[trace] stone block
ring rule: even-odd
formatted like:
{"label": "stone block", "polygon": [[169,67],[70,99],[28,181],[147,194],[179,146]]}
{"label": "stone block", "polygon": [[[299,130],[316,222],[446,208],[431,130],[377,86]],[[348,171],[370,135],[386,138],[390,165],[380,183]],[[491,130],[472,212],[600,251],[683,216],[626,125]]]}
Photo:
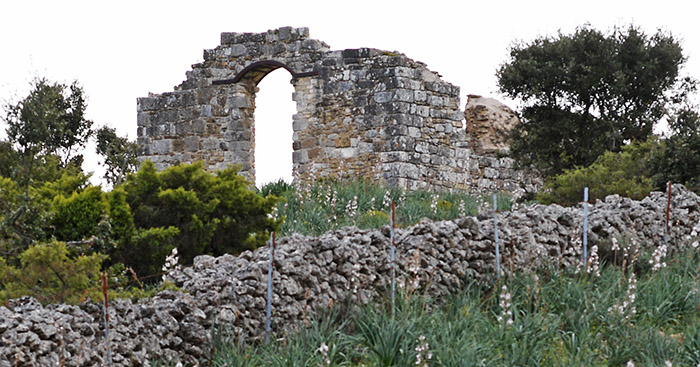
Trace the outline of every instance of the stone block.
{"label": "stone block", "polygon": [[422,134],[420,129],[415,127],[408,127],[408,135],[411,137],[416,138],[420,138]]}
{"label": "stone block", "polygon": [[199,112],[199,116],[202,117],[212,117],[212,106],[210,105],[202,105],[204,106],[200,106]]}
{"label": "stone block", "polygon": [[379,92],[374,94],[373,100],[377,103],[383,103],[391,101],[393,97],[393,93],[391,92]]}
{"label": "stone block", "polygon": [[150,117],[150,113],[146,112],[138,112],[137,117],[137,126],[141,127],[142,126],[146,126],[150,125],[151,121]]}
{"label": "stone block", "polygon": [[350,148],[343,148],[336,150],[340,153],[340,157],[344,159],[352,158],[357,157],[358,153],[358,149],[353,147],[348,147]]}
{"label": "stone block", "polygon": [[220,139],[210,137],[208,138],[202,139],[201,144],[203,150],[218,150],[221,142]]}
{"label": "stone block", "polygon": [[184,138],[185,146],[185,150],[189,152],[194,152],[199,150],[200,148],[200,138],[197,136],[189,136]]}
{"label": "stone block", "polygon": [[152,146],[151,144],[153,154],[167,154],[171,153],[171,139],[161,139],[157,140],[154,140]]}
{"label": "stone block", "polygon": [[298,151],[294,151],[292,155],[293,164],[294,163],[302,164],[310,162],[309,161],[308,154],[308,152],[304,150],[300,150]]}
{"label": "stone block", "polygon": [[358,152],[361,154],[371,153],[374,152],[374,144],[372,143],[364,142],[360,142],[358,145]]}

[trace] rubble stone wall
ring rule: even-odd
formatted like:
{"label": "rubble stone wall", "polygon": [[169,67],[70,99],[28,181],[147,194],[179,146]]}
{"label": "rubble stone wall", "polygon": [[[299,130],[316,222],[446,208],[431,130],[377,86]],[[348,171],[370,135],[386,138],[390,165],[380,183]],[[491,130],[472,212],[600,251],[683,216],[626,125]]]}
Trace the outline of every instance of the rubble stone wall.
{"label": "rubble stone wall", "polygon": [[[253,252],[247,251],[238,256],[198,256],[191,267],[171,271],[168,276],[182,291],[163,291],[152,299],[136,302],[117,300],[110,304],[110,338],[115,366],[149,365],[149,359],[158,357],[192,366],[205,365],[211,351],[211,333],[218,324],[238,337],[260,337],[264,331],[269,248],[261,248]],[[386,291],[390,277],[389,227],[370,231],[347,227],[316,237],[294,235],[280,240],[274,254],[272,321],[273,332],[280,333],[311,317],[315,311],[338,303],[348,296],[357,304],[366,303]],[[105,353],[102,308],[100,304],[84,303],[77,306],[61,305],[43,306],[32,298],[22,298],[0,308],[0,367],[61,365],[70,366],[103,366]],[[396,232],[398,284],[412,284],[416,278],[421,290],[437,297],[468,282],[492,279],[495,275],[493,212],[485,212],[477,216],[437,222],[427,220]],[[581,238],[582,208],[534,205],[509,212],[497,213],[503,269],[506,273],[531,269],[547,263],[567,267],[580,262],[575,243]],[[588,237],[591,245],[609,249],[612,237],[634,238],[648,251],[664,242],[667,197],[662,192],[653,192],[645,200],[637,201],[613,195],[590,206]],[[671,206],[670,252],[688,244],[700,234],[700,198],[680,185],[674,185]]]}
{"label": "rubble stone wall", "polygon": [[459,87],[444,81],[424,64],[399,53],[367,48],[332,51],[327,44],[309,37],[309,29],[284,27],[263,33],[222,33],[220,46],[204,52],[204,61],[187,72],[187,79],[173,91],[138,99],[138,139],[141,160],[152,159],[160,169],[183,162],[203,161],[208,169],[219,169],[231,164],[239,164],[243,175],[251,180],[255,179],[255,130],[254,115],[257,84],[271,71],[282,67],[290,72],[297,112],[293,117],[292,158],[294,179],[302,181],[320,177],[362,177],[400,188],[501,190],[512,191],[522,187],[534,192],[539,180],[514,170],[511,159],[475,153],[474,142],[478,140],[467,134],[463,125],[464,114],[460,109]]}

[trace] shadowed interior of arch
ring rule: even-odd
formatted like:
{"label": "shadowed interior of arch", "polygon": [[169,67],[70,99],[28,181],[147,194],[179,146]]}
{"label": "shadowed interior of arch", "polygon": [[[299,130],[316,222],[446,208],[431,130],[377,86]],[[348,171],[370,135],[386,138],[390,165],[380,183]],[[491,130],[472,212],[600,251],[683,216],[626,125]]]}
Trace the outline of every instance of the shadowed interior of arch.
{"label": "shadowed interior of arch", "polygon": [[296,103],[291,99],[295,89],[290,82],[292,76],[283,67],[276,70],[261,70],[262,77],[257,81],[259,90],[256,94],[255,101],[255,156],[256,186],[260,187],[266,183],[276,181],[281,178],[288,182],[292,182],[292,117],[296,112]]}

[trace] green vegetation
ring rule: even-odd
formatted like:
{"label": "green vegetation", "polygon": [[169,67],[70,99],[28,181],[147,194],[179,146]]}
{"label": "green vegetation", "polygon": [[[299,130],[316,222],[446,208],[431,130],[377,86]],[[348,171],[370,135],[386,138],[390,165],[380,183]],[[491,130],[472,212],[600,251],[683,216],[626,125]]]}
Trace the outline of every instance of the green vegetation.
{"label": "green vegetation", "polygon": [[568,170],[549,179],[544,188],[537,196],[537,201],[544,204],[557,203],[563,205],[574,205],[582,201],[582,194],[585,187],[589,187],[589,198],[592,203],[597,199],[604,199],[606,195],[617,194],[637,200],[641,200],[655,188],[651,178],[656,158],[662,148],[654,138],[642,143],[634,143],[623,147],[621,152],[613,153],[608,151],[599,156],[594,163],[589,166]]}
{"label": "green vegetation", "polygon": [[698,108],[684,107],[674,116],[670,119],[669,124],[671,135],[663,141],[662,149],[656,158],[656,167],[653,178],[657,187],[663,186],[668,181],[685,184],[688,188],[696,192],[700,192],[700,113]]}
{"label": "green vegetation", "polygon": [[350,303],[340,303],[325,312],[321,312],[311,324],[294,333],[279,335],[269,345],[238,339],[223,326],[214,331],[213,366],[569,366],[626,366],[629,360],[638,366],[665,366],[668,361],[674,365],[695,366],[700,363],[700,307],[698,264],[700,255],[696,248],[690,248],[667,258],[668,266],[655,271],[641,260],[638,266],[603,266],[600,276],[550,268],[542,269],[536,273],[516,274],[486,288],[479,288],[475,285],[453,293],[444,299],[436,300],[427,295],[399,295],[393,313],[388,300],[360,307]]}
{"label": "green vegetation", "polygon": [[[318,235],[343,226],[356,226],[362,229],[369,228],[378,228],[390,224],[391,202],[395,201],[397,226],[409,226],[425,218],[436,220],[454,219],[462,215],[475,215],[481,210],[492,207],[492,196],[455,190],[451,192],[432,193],[428,191],[406,191],[399,189],[388,189],[379,184],[360,181],[339,182],[334,180],[316,181],[310,185],[291,185],[281,181],[265,185],[260,190],[262,195],[274,194],[282,199],[275,210],[275,216],[283,220],[278,235],[283,236],[295,233],[310,235]],[[509,210],[511,206],[510,194],[498,194],[497,198],[499,210]]]}
{"label": "green vegetation", "polygon": [[21,267],[16,267],[6,264],[4,259],[0,256],[0,279],[3,283],[0,287],[0,301],[23,296],[31,296],[44,303],[77,303],[88,298],[100,302],[102,295],[99,284],[100,274],[100,265],[105,257],[99,254],[71,256],[65,243],[59,241],[32,246],[20,255]]}
{"label": "green vegetation", "polygon": [[500,91],[513,98],[522,100],[521,121],[511,134],[511,153],[521,164],[533,166],[546,175],[551,176],[579,166],[584,167],[590,165],[605,151],[617,152],[629,142],[643,142],[651,135],[654,125],[667,116],[694,90],[696,82],[690,78],[683,78],[680,73],[685,61],[679,41],[671,35],[660,31],[648,36],[636,27],[616,28],[607,34],[584,25],[570,35],[561,33],[554,37],[540,37],[529,43],[520,43],[510,47],[510,59],[500,67],[497,74]]}
{"label": "green vegetation", "polygon": [[[167,255],[177,247],[180,264],[190,264],[195,256],[202,254],[220,255],[226,253],[235,254],[262,244],[270,231],[275,230],[280,224],[267,216],[279,199],[273,196],[262,197],[248,188],[250,184],[233,167],[213,173],[205,172],[201,163],[179,165],[157,173],[152,162],[147,162],[135,173],[136,144],[118,136],[111,128],[92,129],[92,122],[85,119],[85,101],[82,88],[75,83],[68,85],[37,79],[28,96],[17,103],[5,105],[8,140],[0,142],[0,304],[10,298],[31,295],[43,302],[61,302],[76,303],[87,298],[99,298],[99,273],[104,270],[119,281],[110,288],[121,296],[134,297],[150,294],[155,288],[151,285],[159,280]],[[83,173],[81,151],[91,136],[96,136],[98,154],[103,156],[111,191],[89,184],[90,174]]]}

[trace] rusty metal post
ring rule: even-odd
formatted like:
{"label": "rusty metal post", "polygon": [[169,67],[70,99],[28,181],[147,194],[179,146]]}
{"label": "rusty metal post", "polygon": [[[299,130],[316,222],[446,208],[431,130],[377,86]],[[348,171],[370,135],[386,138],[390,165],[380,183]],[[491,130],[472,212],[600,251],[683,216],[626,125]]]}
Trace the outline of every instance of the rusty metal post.
{"label": "rusty metal post", "polygon": [[391,293],[392,311],[392,315],[394,311],[395,299],[395,204],[392,199],[391,206],[390,231],[390,250],[391,272]]}
{"label": "rusty metal post", "polygon": [[668,196],[667,200],[666,217],[666,221],[664,237],[664,243],[668,243],[670,235],[670,230],[669,226],[670,218],[670,208],[671,204],[672,188],[672,181],[668,181]]}
{"label": "rusty metal post", "polygon": [[109,329],[108,296],[108,286],[107,281],[106,272],[102,271],[102,286],[104,301],[103,314],[104,318],[105,330],[105,343],[107,355],[107,366],[112,367],[111,347],[109,337]]}
{"label": "rusty metal post", "polygon": [[501,278],[500,257],[500,252],[498,235],[498,231],[497,208],[497,195],[494,193],[492,197],[493,199],[494,221],[494,231],[496,258],[496,262],[497,278]]}
{"label": "rusty metal post", "polygon": [[589,188],[585,186],[584,191],[584,195],[583,210],[584,208],[583,217],[584,215],[583,224],[583,237],[582,242],[583,252],[582,256],[583,266],[584,271],[587,271],[587,243],[588,245],[587,234],[588,228],[587,224],[588,210]]}
{"label": "rusty metal post", "polygon": [[269,338],[271,327],[271,314],[272,292],[272,282],[273,264],[273,260],[275,241],[275,234],[273,231],[270,235],[270,252],[268,272],[267,293],[266,321],[265,332],[265,342],[269,344]]}

